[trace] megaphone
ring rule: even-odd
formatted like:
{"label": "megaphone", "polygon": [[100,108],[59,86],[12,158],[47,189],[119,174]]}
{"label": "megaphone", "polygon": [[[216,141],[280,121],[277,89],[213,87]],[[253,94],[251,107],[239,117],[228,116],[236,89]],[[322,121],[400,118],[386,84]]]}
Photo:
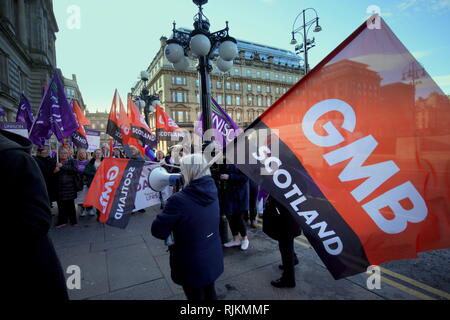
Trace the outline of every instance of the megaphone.
{"label": "megaphone", "polygon": [[171,174],[167,172],[167,170],[162,167],[157,167],[151,171],[148,177],[148,181],[150,188],[154,191],[158,192],[162,191],[165,187],[169,186],[173,186],[177,184],[178,181],[182,180],[182,175],[178,173],[176,174]]}

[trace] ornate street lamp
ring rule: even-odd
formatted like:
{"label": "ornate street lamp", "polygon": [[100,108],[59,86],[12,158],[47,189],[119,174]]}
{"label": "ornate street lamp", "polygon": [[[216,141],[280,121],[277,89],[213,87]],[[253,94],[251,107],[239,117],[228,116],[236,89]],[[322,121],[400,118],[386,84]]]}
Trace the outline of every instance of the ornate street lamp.
{"label": "ornate street lamp", "polygon": [[149,79],[149,75],[147,71],[141,71],[140,77],[144,84],[144,86],[140,94],[135,101],[136,106],[138,107],[140,111],[144,110],[144,115],[146,123],[150,128],[150,123],[149,114],[155,111],[157,103],[160,104],[159,95],[155,94],[156,95],[150,95],[148,90],[146,84]]}
{"label": "ornate street lamp", "polygon": [[[197,58],[199,62],[197,68],[200,80],[201,106],[203,117],[203,133],[211,128],[210,87],[210,73],[212,69],[210,61],[213,52],[218,46],[219,52],[219,56],[216,61],[216,65],[220,71],[225,72],[231,69],[234,60],[238,55],[237,43],[235,39],[229,36],[228,20],[226,23],[226,28],[212,33],[209,31],[210,25],[209,21],[203,13],[202,6],[208,2],[207,0],[192,0],[198,7],[199,11],[194,17],[194,30],[190,33],[185,31],[177,30],[175,22],[173,23],[172,38],[167,41],[167,45],[165,49],[165,55],[169,62],[171,62],[177,71],[185,71],[189,66],[188,56]],[[203,146],[208,145],[209,141],[205,141]]]}
{"label": "ornate street lamp", "polygon": [[[322,29],[319,23],[319,18],[317,12],[314,8],[308,8],[303,10],[300,14],[298,14],[293,24],[292,30],[291,35],[292,33],[292,38],[290,44],[292,45],[296,45],[297,41],[295,38],[295,34],[300,34],[303,39],[303,43],[295,47],[297,53],[304,53],[305,74],[309,72],[308,59],[308,50],[315,46],[315,39],[307,39],[307,35],[312,25],[316,24],[313,32],[320,32]],[[305,14],[306,10],[314,10],[316,17],[306,23]],[[294,29],[296,21],[302,14],[303,20],[303,25],[295,29]]]}

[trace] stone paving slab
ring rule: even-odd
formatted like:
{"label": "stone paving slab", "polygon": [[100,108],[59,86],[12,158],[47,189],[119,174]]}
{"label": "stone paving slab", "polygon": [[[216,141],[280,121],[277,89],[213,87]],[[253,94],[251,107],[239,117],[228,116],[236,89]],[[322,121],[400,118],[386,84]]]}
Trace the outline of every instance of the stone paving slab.
{"label": "stone paving slab", "polygon": [[[109,291],[107,266],[106,263],[106,254],[103,252],[98,252],[92,253],[74,256],[67,254],[59,256],[64,272],[66,272],[68,266],[73,265],[79,266],[81,271],[81,289],[68,290],[70,299],[77,300],[84,299],[102,294],[108,293]],[[70,275],[66,273],[66,280]]]}
{"label": "stone paving slab", "polygon": [[173,294],[164,278],[159,279],[153,280],[145,283],[136,285],[128,288],[118,290],[104,295],[98,296],[91,298],[91,300],[162,300],[173,296]]}
{"label": "stone paving slab", "polygon": [[119,248],[109,250],[106,252],[107,256],[108,275],[111,291],[132,286],[160,278],[163,276],[159,268],[144,242],[141,243]]}

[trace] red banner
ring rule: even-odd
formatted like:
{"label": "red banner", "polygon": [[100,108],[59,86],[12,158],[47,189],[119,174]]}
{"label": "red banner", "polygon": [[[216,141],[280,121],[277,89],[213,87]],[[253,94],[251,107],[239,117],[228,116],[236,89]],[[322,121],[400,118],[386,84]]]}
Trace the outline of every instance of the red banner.
{"label": "red banner", "polygon": [[83,205],[87,207],[93,206],[100,211],[100,222],[108,224],[115,227],[125,228],[128,223],[129,217],[134,208],[136,194],[142,169],[144,165],[144,161],[140,160],[136,160],[109,158],[105,158],[100,165],[92,182]]}
{"label": "red banner", "polygon": [[[366,270],[367,266],[400,259],[416,258],[418,252],[450,247],[450,126],[450,101],[382,19],[379,28],[369,28],[365,23],[292,88],[247,129],[265,129],[279,138],[279,152],[274,152],[273,145],[248,135],[242,135],[231,147],[238,148],[247,138],[257,152],[250,153],[253,163],[238,164],[239,168],[285,205],[302,227],[306,236],[335,278],[341,278]],[[242,152],[235,148],[234,154]]]}

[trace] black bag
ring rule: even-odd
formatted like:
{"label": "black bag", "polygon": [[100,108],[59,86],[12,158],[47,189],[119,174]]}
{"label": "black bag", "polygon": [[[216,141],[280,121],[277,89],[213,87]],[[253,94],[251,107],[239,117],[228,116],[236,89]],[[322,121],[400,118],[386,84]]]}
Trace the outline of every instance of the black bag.
{"label": "black bag", "polygon": [[269,195],[263,215],[263,232],[271,238],[275,240],[278,240],[283,237],[290,237],[294,238],[301,235],[301,229],[298,223],[284,206]]}

